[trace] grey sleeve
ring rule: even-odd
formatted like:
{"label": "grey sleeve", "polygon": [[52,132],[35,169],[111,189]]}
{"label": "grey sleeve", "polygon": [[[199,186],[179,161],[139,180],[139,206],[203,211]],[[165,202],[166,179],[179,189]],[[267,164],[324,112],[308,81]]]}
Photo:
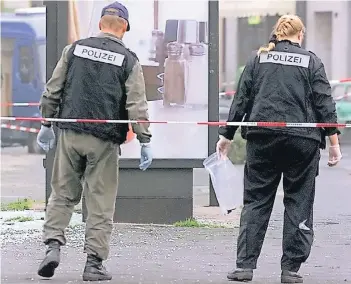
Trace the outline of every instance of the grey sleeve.
{"label": "grey sleeve", "polygon": [[149,129],[150,125],[149,123],[148,106],[146,97],[145,84],[144,78],[141,65],[137,60],[125,84],[127,94],[126,107],[128,114],[130,120],[138,120],[146,121],[148,122],[139,124],[133,123],[132,125],[133,131],[137,136],[140,143],[150,143],[152,135]]}
{"label": "grey sleeve", "polygon": [[61,101],[62,93],[65,84],[68,65],[68,51],[71,47],[71,45],[67,45],[63,50],[62,55],[55,68],[51,77],[46,84],[45,89],[40,100],[40,105],[39,109],[43,118],[53,118],[58,111],[59,106]]}

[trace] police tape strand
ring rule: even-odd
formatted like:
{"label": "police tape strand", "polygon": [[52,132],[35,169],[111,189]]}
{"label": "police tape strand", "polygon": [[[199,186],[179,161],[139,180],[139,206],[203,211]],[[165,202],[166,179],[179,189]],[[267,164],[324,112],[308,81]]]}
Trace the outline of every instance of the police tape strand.
{"label": "police tape strand", "polygon": [[39,103],[30,102],[28,103],[24,102],[21,102],[17,103],[1,103],[1,106],[5,106],[10,107],[10,106],[17,107],[25,107],[38,106],[41,104]]}
{"label": "police tape strand", "polygon": [[8,121],[26,121],[49,122],[74,123],[80,123],[121,124],[192,124],[196,125],[219,126],[235,126],[258,127],[271,127],[304,128],[329,128],[333,127],[342,128],[351,128],[351,123],[300,123],[278,122],[212,122],[204,121],[206,122],[196,121],[162,121],[130,120],[113,120],[91,119],[78,119],[72,118],[68,119],[56,118],[25,117],[24,117],[0,117],[1,120]]}
{"label": "police tape strand", "polygon": [[38,133],[39,131],[40,130],[35,128],[29,127],[25,127],[16,125],[6,124],[2,123],[1,126],[1,128],[13,130],[24,132],[34,133]]}

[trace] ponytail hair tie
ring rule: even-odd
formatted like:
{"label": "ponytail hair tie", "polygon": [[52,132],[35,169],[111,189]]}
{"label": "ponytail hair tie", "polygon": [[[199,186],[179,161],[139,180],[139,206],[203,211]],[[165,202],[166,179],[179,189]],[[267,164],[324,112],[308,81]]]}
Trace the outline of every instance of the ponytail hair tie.
{"label": "ponytail hair tie", "polygon": [[274,34],[273,34],[270,39],[269,42],[270,43],[272,43],[277,44],[278,40],[277,41],[277,36]]}

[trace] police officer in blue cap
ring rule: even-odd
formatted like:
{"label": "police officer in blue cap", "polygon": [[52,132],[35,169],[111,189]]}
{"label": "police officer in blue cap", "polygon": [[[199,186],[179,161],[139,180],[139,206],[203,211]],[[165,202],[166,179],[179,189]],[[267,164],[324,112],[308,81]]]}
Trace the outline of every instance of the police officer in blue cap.
{"label": "police officer in blue cap", "polygon": [[[126,140],[129,124],[71,123],[58,123],[57,125],[61,132],[57,145],[52,174],[52,193],[48,203],[43,233],[44,242],[48,247],[45,258],[40,265],[38,272],[39,276],[51,278],[60,262],[60,247],[66,243],[64,232],[70,221],[75,206],[80,202],[83,189],[81,180],[84,180],[84,186],[87,210],[86,230],[84,250],[88,255],[83,275],[83,281],[91,281],[112,280],[112,275],[106,271],[101,262],[108,257],[117,189],[118,158],[120,147]],[[103,8],[99,25],[101,33],[97,36],[79,40],[64,48],[63,53],[41,98],[40,109],[43,118],[59,117],[65,119],[73,118],[115,120],[139,120],[148,121],[148,110],[145,91],[145,85],[141,66],[135,54],[125,47],[122,41],[125,32],[130,30],[128,10],[121,3],[115,2]],[[142,124],[133,124],[133,130],[141,144],[141,156],[140,169],[145,170],[150,166],[152,159],[150,144],[151,135],[148,122]],[[38,136],[38,144],[47,151],[54,146],[55,136],[50,123],[43,123]]]}

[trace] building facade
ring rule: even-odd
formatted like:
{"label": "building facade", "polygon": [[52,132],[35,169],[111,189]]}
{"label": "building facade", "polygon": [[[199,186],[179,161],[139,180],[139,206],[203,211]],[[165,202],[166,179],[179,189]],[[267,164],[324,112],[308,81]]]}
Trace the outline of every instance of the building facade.
{"label": "building facade", "polygon": [[330,79],[339,79],[349,77],[351,77],[351,1],[307,1],[306,10],[306,25],[307,29],[306,38],[306,48],[312,51],[321,58],[324,63],[327,74]]}
{"label": "building facade", "polygon": [[[338,0],[330,1],[307,1],[273,0],[248,1],[242,0],[219,0],[220,18],[220,39],[219,52],[220,88],[223,90],[232,90],[235,86],[235,79],[238,69],[247,58],[247,53],[252,49],[257,48],[258,42],[263,45],[267,40],[267,34],[272,28],[272,23],[279,15],[286,14],[297,14],[302,17],[305,22],[307,30],[305,43],[305,47],[318,55],[324,62],[327,74],[330,79],[339,79],[351,76],[351,1],[342,1]],[[17,0],[18,1],[5,0],[1,0],[1,7],[7,10],[43,5],[43,1]],[[252,23],[246,24],[250,19]],[[88,5],[90,1],[87,2],[83,5]]]}
{"label": "building facade", "polygon": [[289,0],[270,0],[250,1],[228,0],[219,0],[220,19],[219,26],[220,44],[219,57],[219,75],[220,89],[222,91],[235,89],[235,83],[238,71],[247,59],[251,51],[268,42],[270,34],[273,28],[275,22],[279,15],[288,14],[295,14],[296,10],[296,2]]}
{"label": "building facade", "polygon": [[247,58],[247,52],[257,48],[258,43],[263,44],[267,43],[268,39],[268,33],[273,27],[273,23],[279,15],[288,14],[297,14],[304,20],[307,30],[304,46],[305,48],[314,52],[323,60],[329,80],[351,77],[351,1],[286,1],[268,0],[254,1],[220,0],[220,56],[219,60],[220,80],[220,90],[231,90],[235,89],[235,79],[240,67]]}

